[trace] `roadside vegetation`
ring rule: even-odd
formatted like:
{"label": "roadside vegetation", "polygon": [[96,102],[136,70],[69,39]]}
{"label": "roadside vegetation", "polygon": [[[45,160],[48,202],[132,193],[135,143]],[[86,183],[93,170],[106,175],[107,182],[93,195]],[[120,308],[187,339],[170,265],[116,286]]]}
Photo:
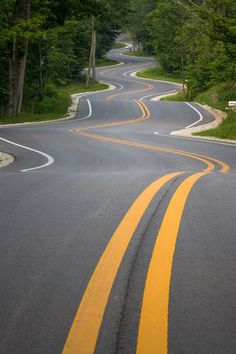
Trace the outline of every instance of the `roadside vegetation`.
{"label": "roadside vegetation", "polygon": [[106,58],[100,58],[96,60],[96,67],[100,67],[107,66],[117,65],[119,62],[115,60],[113,60]]}
{"label": "roadside vegetation", "polygon": [[[228,108],[228,101],[232,98],[230,97],[235,97],[235,85],[230,82],[226,82],[212,87],[208,90],[195,96],[194,99],[195,102],[212,107],[218,109],[227,113],[227,117],[221,125],[217,128],[211,129],[201,132],[192,134],[194,135],[205,136],[209,136],[224,139],[232,139],[236,140],[236,112]],[[163,98],[162,101],[186,101],[186,97],[184,96],[183,92],[180,92],[174,96]]]}
{"label": "roadside vegetation", "polygon": [[89,91],[94,91],[107,89],[108,85],[104,84],[91,80],[89,86],[86,85],[80,82],[76,82],[60,87],[51,85],[50,88],[48,85],[48,91],[43,100],[36,102],[32,102],[31,109],[29,103],[26,107],[21,113],[16,116],[10,115],[5,114],[0,120],[0,124],[24,123],[25,122],[37,122],[58,119],[65,117],[67,113],[68,109],[72,102],[71,99],[71,95],[77,93],[81,93]]}
{"label": "roadside vegetation", "polygon": [[119,42],[115,42],[113,45],[112,49],[119,49],[127,47],[126,46],[126,44]]}
{"label": "roadside vegetation", "polygon": [[[35,0],[5,0],[0,2],[0,54],[0,120],[5,122],[10,121],[22,121],[36,119],[60,118],[66,111],[67,106],[70,102],[68,91],[79,92],[84,89],[84,72],[88,66],[92,51],[95,47],[96,61],[97,66],[105,66],[117,63],[104,58],[105,54],[114,46],[121,29],[127,22],[128,4],[121,0],[72,0],[68,1],[64,0],[41,1]],[[103,87],[103,85],[98,85],[93,82],[86,90],[93,88]],[[95,46],[93,47],[94,42],[96,38]]]}
{"label": "roadside vegetation", "polygon": [[227,117],[224,121],[218,128],[212,129],[195,134],[195,135],[206,136],[211,136],[219,138],[232,139],[236,139],[236,112],[228,108],[228,101],[236,97],[236,85],[231,82],[226,82],[212,87],[207,91],[200,94],[196,97],[195,101],[202,104],[206,104],[217,109],[227,112]]}
{"label": "roadside vegetation", "polygon": [[209,129],[209,130],[197,133],[192,134],[194,135],[205,136],[209,136],[218,138],[223,139],[229,139],[236,140],[236,113],[232,111],[230,111],[227,116],[227,119],[217,128],[213,129]]}
{"label": "roadside vegetation", "polygon": [[148,57],[152,58],[154,56],[152,55],[147,52],[143,50],[128,50],[130,51],[126,51],[122,54],[131,56],[144,57]]}
{"label": "roadside vegetation", "polygon": [[[160,67],[149,69],[138,74],[138,76],[162,80],[180,82],[184,83],[186,88],[185,94],[181,93],[164,99],[170,101],[194,101],[207,104],[211,106],[225,111],[229,100],[236,101],[236,2],[232,0],[160,0],[131,0],[131,7],[133,15],[130,19],[129,30],[136,45],[144,51],[152,55],[158,60]],[[199,133],[204,136],[209,135],[224,138],[236,139],[236,112],[228,110],[228,117],[219,128]]]}
{"label": "roadside vegetation", "polygon": [[158,80],[162,80],[172,82],[182,83],[182,80],[175,74],[164,72],[162,68],[159,66],[158,66],[154,68],[150,68],[143,71],[138,72],[137,75],[139,77],[154,79]]}

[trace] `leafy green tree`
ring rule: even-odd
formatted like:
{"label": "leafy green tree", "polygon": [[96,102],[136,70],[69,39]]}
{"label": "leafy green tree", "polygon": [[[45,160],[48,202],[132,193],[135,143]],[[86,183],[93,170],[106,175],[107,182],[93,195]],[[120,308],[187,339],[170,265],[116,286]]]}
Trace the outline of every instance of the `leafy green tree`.
{"label": "leafy green tree", "polygon": [[22,108],[34,110],[38,101],[42,101],[47,95],[53,95],[53,85],[63,85],[75,80],[82,79],[84,68],[88,65],[91,31],[91,16],[96,16],[96,27],[98,36],[97,45],[97,55],[102,56],[110,49],[125,20],[128,7],[128,3],[121,0],[49,0],[0,0],[0,48],[1,52],[0,61],[1,68],[0,77],[0,112],[4,113],[6,107],[9,114],[17,114],[21,112]]}
{"label": "leafy green tree", "polygon": [[182,75],[183,82],[187,82],[188,90],[190,98],[205,89],[220,82],[229,80],[236,81],[236,1],[230,0],[131,0],[131,12],[129,24],[131,33],[133,37],[137,42],[141,42],[142,47],[146,50],[154,53],[165,71],[177,74]]}

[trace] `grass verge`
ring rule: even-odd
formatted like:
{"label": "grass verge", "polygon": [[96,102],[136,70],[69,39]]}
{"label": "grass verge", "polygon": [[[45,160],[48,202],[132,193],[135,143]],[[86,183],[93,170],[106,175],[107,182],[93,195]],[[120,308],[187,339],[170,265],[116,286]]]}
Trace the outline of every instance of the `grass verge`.
{"label": "grass verge", "polygon": [[192,134],[198,136],[209,136],[218,138],[223,139],[227,139],[236,140],[236,112],[231,111],[229,112],[228,113],[227,117],[224,121],[218,128],[212,129],[207,130],[202,132]]}
{"label": "grass verge", "polygon": [[122,54],[130,56],[144,57],[148,57],[153,58],[153,55],[151,55],[146,52],[142,50],[138,50],[134,51],[130,50],[132,51],[126,51]]}
{"label": "grass verge", "polygon": [[120,42],[116,42],[113,46],[112,48],[115,49],[119,49],[127,47],[126,46],[126,44]]}
{"label": "grass verge", "polygon": [[[193,133],[193,135],[198,136],[206,136],[214,137],[222,139],[229,139],[236,140],[236,112],[232,110],[225,110],[228,105],[228,101],[235,100],[236,95],[235,86],[234,82],[225,82],[220,84],[219,84],[212,87],[208,90],[194,97],[194,101],[201,104],[205,104],[214,108],[227,112],[227,116],[223,123],[219,125],[219,127],[196,133]],[[168,101],[185,101],[186,99],[182,93],[178,93],[177,95],[165,98],[161,100]]]}
{"label": "grass verge", "polygon": [[138,72],[137,75],[138,77],[147,78],[158,80],[169,81],[169,82],[178,83],[182,83],[182,80],[178,76],[170,74],[164,72],[161,67],[157,66],[159,67],[150,68],[143,71]]}
{"label": "grass verge", "polygon": [[117,65],[119,62],[115,60],[113,60],[106,58],[100,58],[102,59],[97,59],[96,63],[96,67],[100,67],[107,66]]}
{"label": "grass verge", "polygon": [[217,109],[227,112],[227,117],[224,121],[219,127],[205,131],[193,134],[195,135],[216,137],[223,139],[229,139],[236,140],[236,112],[232,110],[225,110],[228,105],[228,101],[235,100],[236,96],[235,83],[233,82],[225,82],[218,85],[212,87],[207,91],[200,94],[193,100],[202,104],[206,104]]}
{"label": "grass verge", "polygon": [[185,96],[184,96],[183,92],[178,92],[178,93],[172,96],[161,98],[161,101],[170,101],[181,102],[185,102],[186,100]]}
{"label": "grass verge", "polygon": [[15,117],[16,116],[5,116],[0,119],[0,124],[24,123],[25,122],[37,122],[50,120],[59,119],[65,116],[69,107],[71,103],[71,95],[77,93],[81,93],[85,92],[103,90],[108,88],[108,85],[99,83],[95,81],[91,81],[91,84],[87,87],[82,83],[75,83],[61,87],[56,88],[56,90],[52,97],[46,97],[38,104],[37,109],[37,113],[23,112]]}

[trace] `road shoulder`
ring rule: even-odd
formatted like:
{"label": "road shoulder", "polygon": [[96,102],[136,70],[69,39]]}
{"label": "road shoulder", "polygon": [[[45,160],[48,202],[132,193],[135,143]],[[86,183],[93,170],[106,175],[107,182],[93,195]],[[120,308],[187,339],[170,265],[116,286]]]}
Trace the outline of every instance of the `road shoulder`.
{"label": "road shoulder", "polygon": [[197,103],[198,105],[208,112],[214,117],[214,121],[205,124],[199,125],[195,127],[187,128],[175,131],[172,132],[171,135],[178,136],[195,138],[196,139],[208,140],[221,142],[232,143],[236,144],[236,141],[231,139],[222,139],[214,137],[208,136],[203,136],[193,135],[194,133],[196,134],[210,129],[214,129],[218,127],[226,119],[227,115],[226,113],[220,110],[214,108],[207,105],[204,105]]}
{"label": "road shoulder", "polygon": [[[214,108],[205,104],[204,105],[197,102],[194,102],[197,104],[214,117],[214,120],[211,122],[196,126],[196,127],[187,128],[171,132],[171,135],[178,136],[186,137],[190,137],[196,139],[215,141],[222,142],[231,143],[236,144],[236,140],[228,139],[224,139],[208,136],[192,135],[211,129],[218,128],[223,122],[227,117],[227,113],[220,110]],[[145,80],[154,81],[164,83],[162,82],[169,83],[174,85],[183,86],[178,83],[171,82],[161,80],[145,78],[137,76],[138,71],[137,71],[130,74],[130,76],[134,77],[138,79]],[[167,93],[162,95],[158,95],[150,100],[154,101],[159,101],[163,98],[174,96],[179,93],[177,89],[176,92]]]}
{"label": "road shoulder", "polygon": [[11,155],[7,153],[1,152],[0,153],[0,168],[5,167],[14,162],[14,157]]}
{"label": "road shoulder", "polygon": [[20,123],[4,124],[0,125],[1,130],[3,128],[15,127],[26,126],[39,125],[56,123],[62,121],[66,121],[74,119],[76,116],[76,111],[77,113],[80,98],[84,97],[85,96],[94,94],[102,92],[110,91],[116,89],[116,86],[110,84],[106,82],[100,81],[100,83],[104,83],[109,87],[106,89],[95,91],[91,91],[80,93],[76,93],[71,95],[71,104],[68,108],[68,110],[66,116],[62,118],[55,119],[43,121],[36,121]]}

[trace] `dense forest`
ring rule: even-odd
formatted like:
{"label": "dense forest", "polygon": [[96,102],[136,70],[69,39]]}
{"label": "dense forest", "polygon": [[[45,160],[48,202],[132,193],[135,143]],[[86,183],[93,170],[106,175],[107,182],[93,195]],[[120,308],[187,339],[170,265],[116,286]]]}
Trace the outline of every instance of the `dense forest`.
{"label": "dense forest", "polygon": [[122,31],[128,32],[132,39],[146,52],[155,56],[165,72],[174,74],[182,78],[189,99],[193,99],[195,95],[218,83],[224,83],[227,87],[225,99],[232,97],[236,90],[235,84],[236,78],[236,0],[95,0],[0,0],[0,116],[16,115],[23,111],[38,112],[50,109],[54,102],[53,98],[57,95],[57,88],[75,81],[80,82],[84,81],[84,70],[88,65],[91,43],[91,24],[93,18],[97,36],[96,51],[97,58],[102,58],[107,51],[111,49],[118,35]]}
{"label": "dense forest", "polygon": [[125,1],[118,0],[10,0],[1,0],[0,5],[0,108],[1,114],[17,115],[22,111],[40,112],[45,109],[50,109],[50,105],[53,105],[53,98],[56,94],[56,87],[78,80],[83,81],[83,71],[87,67],[91,43],[91,21],[93,17],[97,35],[96,55],[99,59],[111,48],[125,20],[127,12],[127,5]]}
{"label": "dense forest", "polygon": [[208,89],[214,84],[225,82],[226,87],[231,89],[226,90],[229,98],[236,94],[236,0],[131,0],[131,10],[133,14],[130,18],[129,28],[132,35],[135,40],[145,51],[155,55],[165,72],[176,74],[181,77],[186,84],[190,100],[198,93]]}

